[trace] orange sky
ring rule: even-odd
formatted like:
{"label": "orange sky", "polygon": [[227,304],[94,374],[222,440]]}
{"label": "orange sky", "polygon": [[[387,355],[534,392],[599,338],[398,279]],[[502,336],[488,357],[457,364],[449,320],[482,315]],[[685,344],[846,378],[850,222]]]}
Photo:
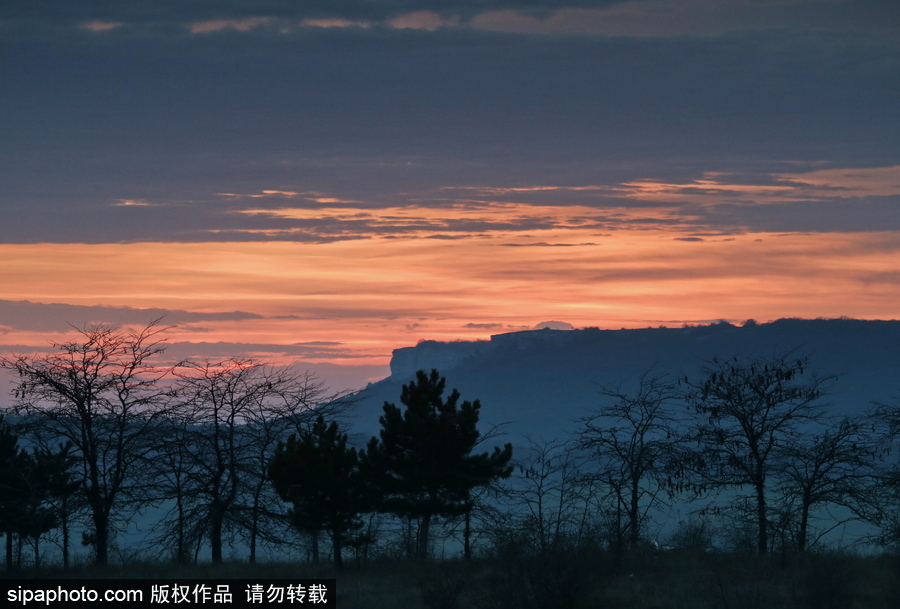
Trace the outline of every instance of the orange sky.
{"label": "orange sky", "polygon": [[[900,264],[900,242],[896,233],[747,234],[701,238],[660,230],[623,230],[599,235],[595,228],[571,227],[516,233],[473,234],[450,240],[414,236],[317,243],[270,242],[0,245],[0,300],[96,306],[148,307],[207,312],[245,311],[263,316],[259,319],[180,324],[171,334],[176,341],[263,344],[289,344],[320,341],[341,342],[341,355],[330,359],[333,363],[386,364],[392,349],[427,339],[485,338],[494,333],[528,328],[547,320],[607,328],[652,326],[721,319],[740,321],[752,317],[762,321],[783,317],[828,317],[895,318],[900,292],[895,276]],[[39,345],[61,338],[57,333],[8,329],[0,338],[4,345]],[[583,216],[585,209],[555,209],[558,215]]]}
{"label": "orange sky", "polygon": [[222,358],[243,353],[340,371],[349,385],[384,373],[392,350],[424,340],[482,339],[553,320],[579,327],[621,328],[791,317],[900,318],[900,150],[897,146],[899,22],[875,3],[813,0],[619,0],[602,3],[514,2],[283,2],[266,2],[82,1],[55,12],[26,1],[0,26],[3,129],[0,160],[0,352],[44,350],[89,323],[144,324],[165,313],[172,357]]}
{"label": "orange sky", "polygon": [[[809,169],[742,181],[729,174],[707,172],[686,183],[647,179],[607,185],[461,186],[437,189],[432,200],[377,207],[323,193],[279,189],[217,195],[233,204],[224,213],[235,220],[227,233],[259,240],[243,241],[0,244],[0,340],[0,350],[43,347],[72,333],[67,324],[107,323],[117,307],[129,307],[126,323],[147,323],[161,311],[169,311],[170,341],[179,345],[179,355],[203,358],[251,355],[277,361],[362,366],[351,384],[385,375],[392,350],[423,340],[485,339],[493,334],[533,328],[540,322],[557,321],[580,327],[622,328],[790,317],[896,319],[900,297],[900,233],[895,230],[839,230],[840,218],[852,219],[855,200],[868,205],[867,214],[888,212],[900,190],[900,168],[896,167]],[[812,225],[825,219],[819,230],[774,232],[760,227],[782,223]],[[155,203],[122,199],[111,205],[140,210]]]}

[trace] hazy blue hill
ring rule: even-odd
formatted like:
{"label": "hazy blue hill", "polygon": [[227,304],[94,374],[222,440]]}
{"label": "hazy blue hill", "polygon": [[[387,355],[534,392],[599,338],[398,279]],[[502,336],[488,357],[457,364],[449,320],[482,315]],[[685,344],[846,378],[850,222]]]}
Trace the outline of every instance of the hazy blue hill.
{"label": "hazy blue hill", "polygon": [[361,391],[353,430],[362,438],[377,432],[383,401],[398,403],[402,384],[412,379],[416,370],[436,368],[447,378],[448,388],[459,388],[463,399],[481,399],[483,429],[492,424],[507,422],[508,439],[516,443],[523,434],[546,438],[560,437],[578,426],[573,422],[589,413],[598,403],[600,386],[630,387],[643,372],[696,378],[705,361],[718,357],[771,357],[789,353],[809,357],[812,370],[821,375],[838,374],[828,398],[838,412],[854,412],[867,408],[873,400],[887,401],[900,396],[900,321],[822,320],[781,319],[774,322],[736,326],[725,323],[702,326],[624,330],[541,330],[495,335],[488,341],[442,343],[429,340],[394,352],[390,377]]}

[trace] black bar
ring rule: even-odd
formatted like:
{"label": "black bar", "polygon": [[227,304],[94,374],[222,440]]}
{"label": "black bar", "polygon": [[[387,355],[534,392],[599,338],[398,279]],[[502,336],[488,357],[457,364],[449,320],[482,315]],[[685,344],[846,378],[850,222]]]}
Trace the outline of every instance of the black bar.
{"label": "black bar", "polygon": [[112,609],[171,609],[204,607],[210,609],[281,608],[336,608],[336,579],[152,579],[0,579],[0,608],[14,608],[57,607],[61,609],[99,603]]}

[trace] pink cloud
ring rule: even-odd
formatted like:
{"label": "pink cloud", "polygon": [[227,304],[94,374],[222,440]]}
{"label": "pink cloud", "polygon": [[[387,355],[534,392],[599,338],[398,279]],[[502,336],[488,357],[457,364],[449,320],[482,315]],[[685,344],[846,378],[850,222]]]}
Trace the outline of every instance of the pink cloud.
{"label": "pink cloud", "polygon": [[119,28],[123,25],[121,22],[109,22],[94,20],[81,24],[81,29],[83,29],[94,32],[104,32]]}
{"label": "pink cloud", "polygon": [[210,20],[191,23],[188,27],[189,31],[194,34],[217,32],[229,29],[241,31],[248,31],[271,23],[273,19],[269,17],[254,17],[242,19],[226,19]]}
{"label": "pink cloud", "polygon": [[429,31],[433,31],[444,28],[457,26],[459,23],[458,19],[444,17],[437,13],[432,11],[417,11],[397,16],[387,22],[387,25],[395,29],[412,29]]}

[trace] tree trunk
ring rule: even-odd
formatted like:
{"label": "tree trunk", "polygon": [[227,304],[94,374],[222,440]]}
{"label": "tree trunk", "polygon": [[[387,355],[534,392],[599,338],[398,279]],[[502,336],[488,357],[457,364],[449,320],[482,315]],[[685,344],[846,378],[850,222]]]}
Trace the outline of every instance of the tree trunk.
{"label": "tree trunk", "polygon": [[319,564],[320,560],[319,551],[319,533],[316,531],[311,534],[312,540],[312,558],[314,564]]}
{"label": "tree trunk", "polygon": [[255,564],[256,562],[257,540],[258,534],[257,530],[258,524],[254,515],[251,531],[249,553],[249,564]]}
{"label": "tree trunk", "polygon": [[467,562],[471,562],[472,556],[470,538],[471,540],[471,511],[467,510],[465,514],[464,527],[464,560]]}
{"label": "tree trunk", "polygon": [[332,538],[334,561],[336,569],[340,570],[343,569],[342,546],[340,533],[334,532],[332,534]]}
{"label": "tree trunk", "polygon": [[756,484],[757,498],[758,541],[758,554],[762,556],[766,555],[768,551],[767,518],[767,514],[764,482],[760,481]]}
{"label": "tree trunk", "polygon": [[6,542],[6,571],[13,571],[14,536],[11,526],[5,530]]}
{"label": "tree trunk", "polygon": [[621,489],[617,489],[616,521],[616,527],[614,539],[616,557],[620,559],[624,556],[624,543],[622,523],[622,504]]}
{"label": "tree trunk", "polygon": [[263,490],[262,484],[258,484],[254,490],[253,501],[251,515],[250,540],[250,547],[249,564],[256,564],[257,544],[260,531],[260,497]]}
{"label": "tree trunk", "polygon": [[182,493],[179,481],[176,493],[177,517],[176,562],[179,564],[186,564],[188,561],[188,550],[186,542],[184,504],[183,503]]}
{"label": "tree trunk", "polygon": [[797,549],[802,561],[802,559],[806,552],[807,536],[808,523],[810,507],[810,500],[804,493],[803,502],[801,508],[801,520],[798,534]]}
{"label": "tree trunk", "polygon": [[429,532],[432,515],[431,513],[427,513],[422,516],[420,524],[416,553],[418,559],[424,560],[428,558]]}
{"label": "tree trunk", "polygon": [[108,543],[109,539],[108,520],[101,511],[95,510],[94,516],[95,534],[95,565],[104,566],[108,564]]}
{"label": "tree trunk", "polygon": [[634,550],[638,548],[640,534],[639,513],[639,486],[637,480],[633,480],[631,488],[631,493],[629,509],[629,515],[630,537],[629,541],[631,550]]}
{"label": "tree trunk", "polygon": [[62,551],[63,567],[65,571],[69,568],[69,522],[68,501],[64,498],[63,500],[60,512],[60,517],[62,533]]}
{"label": "tree trunk", "polygon": [[212,523],[210,529],[210,536],[211,556],[213,564],[222,564],[222,532],[223,526],[222,517],[220,514],[214,513]]}

